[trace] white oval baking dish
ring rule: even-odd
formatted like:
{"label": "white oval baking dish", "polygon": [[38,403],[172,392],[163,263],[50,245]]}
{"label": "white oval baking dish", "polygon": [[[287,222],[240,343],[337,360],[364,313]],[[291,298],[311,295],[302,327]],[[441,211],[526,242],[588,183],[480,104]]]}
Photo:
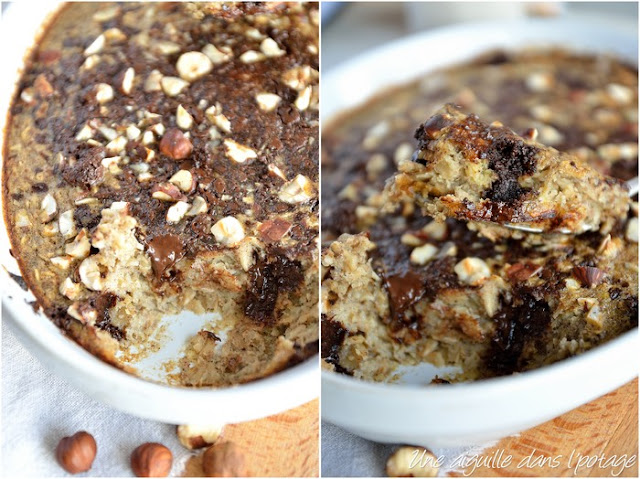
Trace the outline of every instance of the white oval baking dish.
{"label": "white oval baking dish", "polygon": [[[586,353],[537,370],[507,377],[427,388],[409,384],[390,384],[367,382],[326,371],[322,371],[322,418],[362,437],[379,442],[412,444],[430,447],[449,447],[480,444],[514,434],[539,424],[609,392],[638,376],[638,333],[636,329]],[[359,104],[388,87],[400,85],[436,69],[463,62],[492,49],[516,49],[553,46],[581,52],[610,52],[636,65],[638,56],[637,32],[623,32],[598,24],[555,19],[459,25],[408,37],[361,55],[322,75],[322,119],[328,123],[335,115]]]}
{"label": "white oval baking dish", "polygon": [[[142,379],[124,372],[96,358],[67,337],[45,315],[35,312],[27,302],[33,300],[33,296],[19,287],[8,273],[21,274],[11,252],[3,215],[0,231],[0,282],[2,289],[3,318],[20,340],[41,363],[96,399],[121,410],[138,416],[174,424],[197,423],[234,423],[256,419],[278,413],[309,401],[319,395],[319,367],[317,355],[300,364],[272,376],[249,383],[227,388],[191,388],[173,387]],[[60,6],[55,2],[14,2],[3,12],[0,33],[3,49],[3,73],[0,80],[0,131],[4,132],[8,108],[25,56],[45,21]],[[136,365],[144,376],[158,378],[157,366],[146,371],[144,365]],[[5,150],[0,142],[0,152]]]}

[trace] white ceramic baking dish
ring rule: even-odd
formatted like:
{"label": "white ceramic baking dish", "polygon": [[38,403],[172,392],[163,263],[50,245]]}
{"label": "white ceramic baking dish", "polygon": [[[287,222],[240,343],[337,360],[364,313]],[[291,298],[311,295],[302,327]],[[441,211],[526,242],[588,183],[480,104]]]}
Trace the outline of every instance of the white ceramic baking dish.
{"label": "white ceramic baking dish", "polygon": [[[322,371],[322,417],[362,437],[380,442],[413,444],[431,447],[445,447],[480,444],[516,433],[539,424],[609,392],[638,376],[638,333],[636,329],[586,353],[534,371],[502,378],[427,388],[412,384],[410,376],[406,374],[402,384],[387,384],[367,382],[328,372]],[[402,84],[438,68],[459,63],[496,48],[509,49],[552,46],[583,52],[608,52],[637,64],[638,44],[636,32],[623,33],[601,24],[554,19],[499,23],[467,24],[408,37],[368,52],[322,75],[322,118],[325,125],[337,114],[357,105],[388,87]]]}
{"label": "white ceramic baking dish", "polygon": [[[233,423],[251,420],[275,414],[307,402],[319,395],[319,365],[317,356],[275,375],[246,384],[227,388],[187,388],[173,387],[162,384],[162,372],[158,361],[169,359],[167,355],[158,357],[156,361],[134,364],[142,376],[156,380],[154,382],[130,375],[96,358],[67,337],[43,314],[36,313],[28,303],[34,296],[22,289],[7,273],[20,274],[16,263],[9,253],[9,241],[3,217],[0,229],[0,283],[2,287],[3,318],[20,340],[41,363],[96,399],[131,414],[174,424],[197,423]],[[10,5],[3,13],[0,31],[3,64],[0,87],[0,132],[4,130],[10,99],[15,89],[25,54],[32,45],[43,23],[59,6],[54,2],[17,2]],[[187,330],[198,331],[198,326],[193,330],[192,317],[183,317],[172,330],[176,340],[171,345],[171,354],[177,354],[180,340],[184,339]],[[0,151],[4,151],[4,146],[0,143]]]}

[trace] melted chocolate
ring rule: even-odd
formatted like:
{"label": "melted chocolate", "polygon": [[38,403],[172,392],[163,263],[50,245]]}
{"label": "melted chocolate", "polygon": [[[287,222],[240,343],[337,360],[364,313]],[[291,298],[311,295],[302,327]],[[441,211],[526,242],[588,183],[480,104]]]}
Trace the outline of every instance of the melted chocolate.
{"label": "melted chocolate", "polygon": [[485,363],[489,370],[498,375],[506,375],[523,369],[524,365],[520,358],[527,345],[537,341],[543,340],[543,334],[547,331],[551,321],[551,308],[539,292],[524,287],[518,292],[514,294],[514,298],[512,303],[503,307],[493,318],[496,323],[496,328]]}
{"label": "melted chocolate", "polygon": [[166,277],[165,272],[184,256],[183,242],[177,235],[171,234],[166,234],[157,236],[147,243],[147,251],[151,259],[153,272],[157,279],[162,279]]}
{"label": "melted chocolate", "polygon": [[93,297],[89,301],[89,306],[97,311],[96,327],[108,332],[114,339],[119,340],[125,339],[126,335],[124,331],[111,323],[109,310],[115,305],[118,297],[110,293],[103,293]]}
{"label": "melted chocolate", "polygon": [[498,177],[492,184],[490,188],[483,196],[497,202],[501,202],[512,205],[519,201],[529,191],[518,184],[518,177],[535,173],[537,148],[526,144],[510,135],[504,135],[495,139],[485,154],[489,161],[489,168],[496,172]]}
{"label": "melted chocolate", "polygon": [[330,319],[323,315],[322,314],[321,325],[321,338],[322,342],[321,351],[321,357],[333,365],[334,365],[336,372],[347,374],[352,374],[339,364],[339,352],[344,340],[348,335],[348,331],[338,322]]}
{"label": "melted chocolate", "polygon": [[244,302],[244,309],[246,316],[260,323],[269,324],[275,322],[275,307],[280,294],[295,291],[303,281],[302,265],[299,261],[291,260],[278,250],[271,250],[264,259],[259,258],[249,271],[250,283]]}

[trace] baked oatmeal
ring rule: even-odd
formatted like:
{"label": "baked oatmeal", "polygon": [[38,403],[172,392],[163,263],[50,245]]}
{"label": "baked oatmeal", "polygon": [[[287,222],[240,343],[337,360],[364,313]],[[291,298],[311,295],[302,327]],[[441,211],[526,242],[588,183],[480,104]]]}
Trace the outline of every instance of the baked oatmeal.
{"label": "baked oatmeal", "polygon": [[497,120],[521,133],[536,128],[539,148],[551,147],[576,157],[601,174],[624,180],[637,176],[637,69],[612,57],[580,55],[550,50],[511,53],[495,52],[474,61],[430,74],[409,85],[393,89],[337,119],[323,132],[322,179],[323,250],[321,275],[322,353],[325,368],[368,380],[385,381],[396,379],[399,367],[429,363],[439,366],[458,366],[461,371],[445,379],[466,380],[503,375],[536,368],[585,351],[638,326],[638,205],[635,200],[607,229],[572,235],[502,234],[505,228],[496,224],[497,234],[477,230],[477,223],[463,219],[431,220],[409,196],[392,211],[385,207],[384,184],[398,172],[398,165],[408,165],[419,146],[413,138],[416,128],[448,102],[459,105],[466,116],[475,113],[489,124]]}
{"label": "baked oatmeal", "polygon": [[3,176],[5,215],[15,256],[26,281],[44,312],[73,339],[102,359],[129,370],[127,361],[160,349],[167,339],[165,317],[186,311],[213,315],[211,321],[189,340],[167,381],[184,386],[222,386],[250,381],[277,372],[315,354],[318,347],[317,305],[318,299],[318,5],[287,3],[187,3],[75,3],[64,6],[43,34],[21,78],[9,118]]}
{"label": "baked oatmeal", "polygon": [[417,129],[415,136],[418,143],[418,150],[411,160],[399,162],[398,173],[388,185],[390,208],[398,199],[415,201],[427,215],[442,220],[450,217],[469,221],[524,226],[545,232],[580,233],[591,231],[609,233],[618,221],[626,216],[630,202],[627,190],[621,181],[601,174],[581,159],[536,142],[537,132],[534,128],[520,136],[498,122],[488,125],[475,115],[467,115],[451,104],[444,107]]}

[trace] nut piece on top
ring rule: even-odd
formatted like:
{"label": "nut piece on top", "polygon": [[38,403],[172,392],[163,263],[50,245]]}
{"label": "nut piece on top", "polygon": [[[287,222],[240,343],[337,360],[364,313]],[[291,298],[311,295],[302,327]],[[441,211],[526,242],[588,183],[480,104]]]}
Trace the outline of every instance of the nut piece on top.
{"label": "nut piece on top", "polygon": [[167,477],[171,470],[173,458],[170,450],[164,445],[157,443],[144,443],[135,449],[131,456],[131,468],[137,477]]}
{"label": "nut piece on top", "polygon": [[193,150],[193,146],[191,142],[179,128],[169,128],[164,134],[159,145],[161,153],[175,160],[180,160],[188,158]]}
{"label": "nut piece on top", "polygon": [[231,442],[223,442],[225,443],[215,444],[208,448],[203,455],[202,462],[203,470],[207,477],[246,477],[248,473],[245,463],[244,453],[237,445]]}
{"label": "nut piece on top", "polygon": [[69,473],[74,474],[90,470],[97,452],[97,447],[96,442],[92,435],[84,431],[80,431],[71,436],[62,438],[59,443],[56,449],[56,458],[59,464]]}
{"label": "nut piece on top", "polygon": [[439,470],[439,465],[436,457],[428,450],[422,447],[416,447],[404,446],[396,450],[388,459],[386,465],[386,472],[389,477],[436,477]]}
{"label": "nut piece on top", "polygon": [[442,219],[449,217],[475,222],[487,222],[500,225],[510,223],[535,228],[547,232],[579,233],[599,230],[606,235],[621,218],[625,218],[630,204],[626,188],[619,180],[602,175],[582,160],[535,141],[533,133],[522,137],[497,122],[486,124],[473,114],[467,115],[452,105],[447,105],[415,131],[419,149],[412,159],[399,163],[399,172],[387,186],[386,191],[392,203],[409,201],[417,203],[427,215]]}

